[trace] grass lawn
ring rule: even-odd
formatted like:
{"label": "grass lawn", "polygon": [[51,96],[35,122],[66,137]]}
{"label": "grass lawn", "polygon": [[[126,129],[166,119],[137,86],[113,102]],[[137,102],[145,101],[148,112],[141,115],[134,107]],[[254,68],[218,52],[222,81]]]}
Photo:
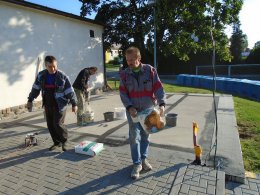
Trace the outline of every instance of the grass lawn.
{"label": "grass lawn", "polygon": [[245,99],[237,97],[234,97],[235,110],[238,126],[240,137],[241,146],[243,154],[244,164],[246,170],[254,172],[260,173],[260,103],[258,102]]}
{"label": "grass lawn", "polygon": [[[258,102],[245,99],[244,98],[234,97],[234,105],[237,122],[240,138],[243,155],[245,170],[257,173],[260,173],[260,103]],[[198,93],[207,94],[212,93],[212,91],[204,89],[193,88],[167,84],[163,84],[165,91],[170,93]],[[108,83],[112,89],[117,90],[119,86],[119,81],[116,81],[116,89],[114,81],[108,81]]]}
{"label": "grass lawn", "polygon": [[119,64],[117,65],[107,63],[106,65],[105,63],[106,69],[108,72],[111,71],[118,71],[119,69],[120,64],[119,66]]}

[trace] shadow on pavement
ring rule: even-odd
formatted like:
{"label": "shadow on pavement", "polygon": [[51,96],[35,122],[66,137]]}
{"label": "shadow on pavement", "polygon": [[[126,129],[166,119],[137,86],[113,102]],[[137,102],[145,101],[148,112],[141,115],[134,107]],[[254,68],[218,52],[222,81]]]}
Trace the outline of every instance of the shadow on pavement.
{"label": "shadow on pavement", "polygon": [[[23,121],[25,121],[32,118],[32,116],[30,115],[28,116],[26,116],[22,118],[16,119],[14,119],[9,122],[1,122],[0,124],[0,128],[4,129],[9,128],[15,126],[20,126],[20,124],[19,123]],[[43,115],[41,111],[40,113],[33,113],[33,117],[37,117]],[[31,114],[30,112],[29,114]]]}
{"label": "shadow on pavement", "polygon": [[87,160],[93,157],[85,155],[82,154],[78,154],[74,152],[76,151],[73,149],[69,149],[71,150],[68,150],[65,152],[58,154],[60,155],[55,156],[55,158],[69,161],[76,162],[84,160]]}
{"label": "shadow on pavement", "polygon": [[[8,144],[8,146],[2,145],[1,144],[0,151],[1,157],[2,159],[5,158],[5,155],[9,155],[9,153],[10,153],[14,154],[26,149],[25,144],[25,138],[27,134],[32,133],[38,133],[37,138],[37,139],[39,138],[38,136],[42,135],[49,134],[49,132],[46,128],[42,128],[42,129],[31,130],[23,131],[18,133],[18,131],[14,131],[10,130],[6,131],[0,133],[0,142],[3,143]],[[9,139],[9,141],[10,143],[5,142],[5,139]],[[40,144],[40,142],[37,143]],[[13,139],[10,139],[11,138]]]}
{"label": "shadow on pavement", "polygon": [[89,127],[98,125],[96,126],[101,127],[105,127],[109,126],[105,123],[109,123],[103,120],[98,120],[100,121],[95,120],[94,122],[89,123],[85,125],[80,126],[76,124],[78,123],[72,123],[66,124],[66,121],[65,124],[67,128],[82,128],[87,127],[85,128]]}
{"label": "shadow on pavement", "polygon": [[35,124],[44,123],[45,122],[46,124],[46,120],[43,118],[38,118],[40,119],[35,119],[23,121],[21,122],[30,122],[30,124]]}
{"label": "shadow on pavement", "polygon": [[66,194],[76,194],[81,193],[85,194],[95,192],[101,190],[103,191],[98,194],[109,194],[114,192],[121,188],[125,187],[132,184],[139,183],[146,179],[151,178],[158,178],[162,176],[172,172],[176,172],[182,167],[188,165],[183,163],[179,163],[174,166],[166,168],[162,170],[153,173],[147,172],[145,176],[140,176],[140,178],[136,180],[134,180],[130,178],[130,174],[132,169],[132,166],[128,166],[122,169],[115,172],[96,179],[94,179],[89,182],[70,189],[66,191],[59,193],[59,195]]}
{"label": "shadow on pavement", "polygon": [[22,150],[17,151],[17,155],[14,153],[11,154],[16,156],[1,159],[0,162],[0,166],[2,169],[13,166],[20,164],[22,164],[33,159],[39,158],[46,157],[54,156],[60,153],[61,152],[50,152],[46,149],[42,149],[30,153],[22,154],[19,155],[19,154],[21,151]]}
{"label": "shadow on pavement", "polygon": [[24,136],[25,139],[25,136],[29,133],[38,133],[38,135],[42,134],[49,133],[48,129],[44,128],[40,128],[42,129],[30,130],[24,131],[17,133],[17,131],[13,131],[3,132],[0,133],[0,140],[3,139],[10,138],[12,135],[12,137],[19,136]]}

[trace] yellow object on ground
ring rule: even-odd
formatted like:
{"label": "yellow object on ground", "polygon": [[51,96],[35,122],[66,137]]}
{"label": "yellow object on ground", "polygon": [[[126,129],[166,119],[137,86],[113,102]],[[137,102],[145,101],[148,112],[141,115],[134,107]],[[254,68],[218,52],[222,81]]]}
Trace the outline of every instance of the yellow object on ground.
{"label": "yellow object on ground", "polygon": [[193,122],[193,131],[195,136],[197,136],[198,132],[198,126],[196,122]]}
{"label": "yellow object on ground", "polygon": [[255,178],[253,179],[257,178],[255,173],[251,172],[245,171],[245,176],[248,178]]}
{"label": "yellow object on ground", "polygon": [[200,146],[198,145],[196,146],[194,146],[194,150],[196,158],[201,158],[202,152],[202,150]]}

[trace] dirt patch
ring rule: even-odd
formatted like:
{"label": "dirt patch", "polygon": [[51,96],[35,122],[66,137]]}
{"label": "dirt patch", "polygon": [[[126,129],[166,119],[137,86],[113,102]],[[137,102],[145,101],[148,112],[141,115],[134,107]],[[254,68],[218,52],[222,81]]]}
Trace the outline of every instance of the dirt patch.
{"label": "dirt patch", "polygon": [[242,139],[250,139],[256,136],[256,134],[252,131],[251,130],[251,126],[249,125],[238,123],[239,138],[240,137]]}
{"label": "dirt patch", "polygon": [[239,132],[239,137],[242,139],[249,139],[254,137],[254,135],[250,132]]}

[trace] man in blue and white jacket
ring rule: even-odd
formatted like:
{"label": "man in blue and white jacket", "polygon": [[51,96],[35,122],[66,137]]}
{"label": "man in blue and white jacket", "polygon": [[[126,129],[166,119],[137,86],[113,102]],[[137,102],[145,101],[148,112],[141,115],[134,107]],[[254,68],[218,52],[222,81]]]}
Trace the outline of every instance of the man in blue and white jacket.
{"label": "man in blue and white jacket", "polygon": [[35,98],[37,98],[40,92],[42,93],[43,106],[45,110],[47,125],[51,136],[54,143],[49,149],[50,151],[62,146],[62,150],[65,151],[67,150],[67,145],[68,133],[67,129],[64,124],[66,110],[68,103],[72,103],[72,112],[77,112],[77,99],[74,91],[69,80],[68,76],[57,68],[57,61],[54,56],[45,56],[45,63],[46,69],[38,73],[37,77],[33,85],[30,93],[28,98],[27,107],[30,112],[32,109],[32,103]]}

